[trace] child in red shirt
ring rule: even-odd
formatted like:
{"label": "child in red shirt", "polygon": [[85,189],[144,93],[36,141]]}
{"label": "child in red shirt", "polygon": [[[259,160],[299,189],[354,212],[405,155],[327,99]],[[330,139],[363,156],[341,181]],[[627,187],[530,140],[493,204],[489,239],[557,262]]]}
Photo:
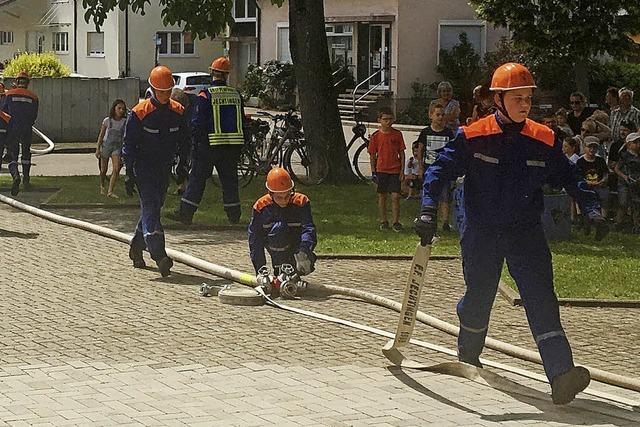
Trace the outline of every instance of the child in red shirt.
{"label": "child in red shirt", "polygon": [[399,232],[403,229],[399,221],[400,187],[404,178],[403,169],[405,162],[405,146],[402,133],[392,127],[395,118],[393,111],[387,108],[383,108],[378,112],[377,120],[380,125],[380,129],[372,134],[368,148],[370,158],[373,181],[377,184],[378,202],[380,221],[379,230],[389,230],[389,223],[387,219],[386,204],[387,194],[391,192],[392,218],[393,223],[392,228],[395,232]]}

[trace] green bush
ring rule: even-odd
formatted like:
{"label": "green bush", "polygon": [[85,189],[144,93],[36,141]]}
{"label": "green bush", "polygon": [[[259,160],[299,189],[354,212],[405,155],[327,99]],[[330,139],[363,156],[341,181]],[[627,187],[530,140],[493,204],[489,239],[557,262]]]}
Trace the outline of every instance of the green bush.
{"label": "green bush", "polygon": [[403,124],[426,125],[428,124],[428,116],[427,111],[429,103],[436,97],[433,84],[422,82],[418,79],[411,84],[412,90],[409,106],[398,113],[397,122]]}
{"label": "green bush", "polygon": [[[436,70],[442,75],[444,80],[449,81],[453,87],[454,98],[460,102],[462,110],[461,121],[463,121],[465,115],[470,115],[469,106],[472,105],[473,91],[474,87],[479,84],[481,77],[481,58],[469,41],[466,33],[462,32],[459,36],[459,43],[454,46],[451,50],[440,49],[440,62]],[[437,83],[434,84],[437,89]]]}
{"label": "green bush", "polygon": [[49,52],[41,54],[31,53],[25,53],[21,54],[10,61],[5,68],[3,73],[5,77],[15,77],[22,71],[27,71],[31,77],[65,77],[70,75],[71,71],[67,66],[61,63],[54,53]]}
{"label": "green bush", "polygon": [[274,60],[265,63],[263,66],[257,65],[250,66],[245,77],[245,81],[242,88],[244,97],[258,96],[263,107],[268,108],[286,109],[295,107],[296,82],[293,65],[290,63],[284,63]]}

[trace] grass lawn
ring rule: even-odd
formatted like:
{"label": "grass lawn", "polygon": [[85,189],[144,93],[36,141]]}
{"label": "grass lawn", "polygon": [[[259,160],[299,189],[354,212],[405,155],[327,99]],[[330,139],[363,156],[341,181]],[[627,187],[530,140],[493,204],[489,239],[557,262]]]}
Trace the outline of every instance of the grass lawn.
{"label": "grass lawn", "polygon": [[[310,197],[315,221],[319,236],[318,253],[353,253],[370,254],[383,253],[412,254],[417,240],[410,226],[419,207],[417,201],[401,201],[401,221],[405,226],[405,231],[398,233],[392,231],[380,232],[378,227],[375,189],[366,183],[359,185],[303,187],[297,189]],[[554,242],[550,244],[554,259],[555,287],[560,297],[606,298],[619,299],[640,299],[640,236],[613,232],[602,242],[595,242],[592,237],[586,237],[579,233],[574,233],[572,240],[567,242]],[[116,192],[122,197],[116,200],[107,198],[98,193],[98,177],[33,177],[32,182],[34,186],[58,187],[63,189],[50,199],[50,203],[103,203],[110,204],[135,203],[137,199],[125,197],[121,179]],[[227,224],[221,201],[221,190],[209,182],[201,206],[194,218],[194,223],[216,225]],[[242,221],[248,222],[253,202],[265,192],[263,179],[256,179],[248,187],[241,189]],[[434,247],[433,253],[443,255],[459,255],[458,236],[454,233],[442,233],[441,238]],[[179,197],[173,194],[176,186],[171,184],[163,213],[174,210],[179,202]],[[10,182],[8,177],[1,177],[0,185],[8,186]],[[513,285],[505,267],[503,279]],[[174,223],[166,218],[162,221],[168,225]]]}

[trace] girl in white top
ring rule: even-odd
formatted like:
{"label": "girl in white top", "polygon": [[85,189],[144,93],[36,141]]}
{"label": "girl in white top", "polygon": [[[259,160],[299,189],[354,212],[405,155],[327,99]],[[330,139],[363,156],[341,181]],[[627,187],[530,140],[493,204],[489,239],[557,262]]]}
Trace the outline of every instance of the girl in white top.
{"label": "girl in white top", "polygon": [[[116,99],[112,105],[109,116],[103,120],[97,142],[97,147],[95,155],[100,160],[100,193],[109,197],[118,198],[114,191],[121,168],[121,152],[123,141],[123,136],[125,127],[127,107],[124,101],[120,99]],[[109,182],[108,190],[105,189],[106,176],[110,158],[112,162],[112,173]]]}

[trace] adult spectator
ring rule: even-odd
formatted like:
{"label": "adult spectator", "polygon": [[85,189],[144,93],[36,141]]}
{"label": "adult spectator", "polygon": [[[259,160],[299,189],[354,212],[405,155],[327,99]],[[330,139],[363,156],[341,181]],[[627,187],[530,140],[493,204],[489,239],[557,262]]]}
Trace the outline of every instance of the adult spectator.
{"label": "adult spectator", "polygon": [[581,134],[581,127],[583,122],[592,115],[595,109],[587,106],[587,101],[585,95],[580,92],[575,92],[570,95],[570,106],[573,111],[568,114],[567,123],[575,135]]}
{"label": "adult spectator", "polygon": [[634,94],[633,90],[626,88],[621,88],[619,91],[619,106],[611,112],[610,121],[610,125],[613,135],[615,136],[619,135],[620,129],[620,125],[622,121],[630,121],[634,123],[636,127],[640,127],[640,110],[632,105]]}
{"label": "adult spectator", "polygon": [[[634,133],[638,131],[637,127],[633,122],[623,121],[620,125],[619,129],[620,129],[619,135],[615,137],[608,154],[607,163],[610,171],[614,172],[616,165],[619,161],[621,152],[626,149],[626,138],[630,133]],[[609,173],[608,184],[610,191],[617,192],[618,184],[618,176],[616,173]],[[610,204],[617,204],[618,200],[617,195],[610,198]]]}
{"label": "adult spectator", "polygon": [[608,106],[609,108],[609,112],[611,112],[616,108],[618,107],[619,103],[619,97],[618,93],[619,89],[616,87],[609,87],[606,92],[605,97],[605,102]]}
{"label": "adult spectator", "polygon": [[[602,117],[602,113],[608,119],[607,114],[598,109],[592,116],[587,119],[582,123],[580,136],[581,135],[584,142],[586,137],[593,136],[597,137],[601,144],[598,148],[598,155],[605,157],[606,155],[606,149],[611,145],[611,129],[600,120],[606,120]],[[583,144],[583,148],[586,148],[586,144]]]}
{"label": "adult spectator", "polygon": [[459,117],[460,113],[460,104],[458,100],[453,99],[453,86],[447,81],[443,81],[438,84],[437,91],[438,98],[437,100],[439,104],[444,106],[444,124],[455,132],[460,125]]}

